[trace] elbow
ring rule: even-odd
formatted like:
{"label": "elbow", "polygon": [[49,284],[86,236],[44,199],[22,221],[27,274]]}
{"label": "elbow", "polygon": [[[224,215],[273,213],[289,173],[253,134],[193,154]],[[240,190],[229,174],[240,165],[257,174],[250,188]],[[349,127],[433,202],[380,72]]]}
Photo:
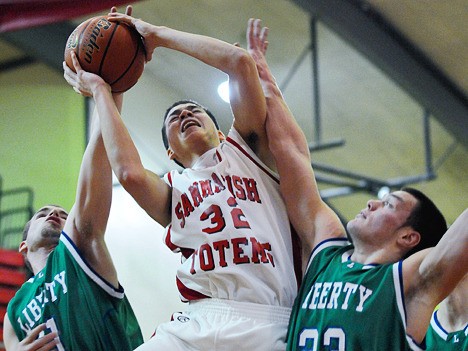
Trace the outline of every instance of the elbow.
{"label": "elbow", "polygon": [[244,49],[235,47],[236,49],[231,57],[230,56],[232,70],[241,74],[246,75],[250,75],[255,73],[257,76],[256,70],[256,66],[255,62],[249,53]]}
{"label": "elbow", "polygon": [[120,167],[122,168],[118,169],[115,173],[117,177],[120,184],[127,190],[135,187],[141,185],[144,180],[144,173],[132,167]]}

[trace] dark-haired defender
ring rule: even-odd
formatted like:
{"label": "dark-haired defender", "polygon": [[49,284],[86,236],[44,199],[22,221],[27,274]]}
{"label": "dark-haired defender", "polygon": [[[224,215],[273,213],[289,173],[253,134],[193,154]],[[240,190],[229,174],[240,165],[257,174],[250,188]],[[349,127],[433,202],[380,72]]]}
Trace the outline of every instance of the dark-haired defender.
{"label": "dark-haired defender", "polygon": [[124,15],[114,15],[110,20],[121,20],[133,25],[144,36],[147,52],[150,56],[156,47],[161,46],[187,54],[228,74],[231,94],[230,98],[234,119],[232,128],[226,138],[218,129],[213,116],[201,105],[190,100],[179,101],[169,108],[164,119],[163,137],[167,139],[167,155],[185,168],[183,172],[172,171],[162,179],[144,168],[129,134],[112,102],[108,87],[100,77],[82,71],[75,58],[76,74],[66,68],[70,83],[84,94],[92,95],[99,110],[104,140],[111,164],[120,182],[153,219],[166,227],[165,242],[172,251],[182,253],[183,259],[176,278],[181,300],[189,302],[187,313],[174,315],[173,321],[159,326],[154,336],[138,350],[231,350],[235,348],[260,351],[284,350],[287,325],[292,305],[297,292],[297,286],[290,226],[279,190],[278,178],[272,170],[274,166],[266,138],[265,123],[266,115],[265,100],[253,59],[246,50],[216,39],[152,25]]}
{"label": "dark-haired defender", "polygon": [[[322,201],[315,181],[307,143],[304,135],[291,114],[266,64],[264,54],[255,58],[267,99],[267,119],[266,126],[270,148],[275,160],[281,179],[281,192],[285,201],[289,216],[301,240],[304,276],[291,316],[287,340],[289,350],[349,350],[384,351],[423,350],[422,343],[434,308],[457,284],[468,270],[468,210],[464,211],[448,230],[445,220],[432,201],[419,191],[407,187],[389,194],[380,200],[369,200],[365,209],[346,225],[353,245],[347,240],[346,232],[336,214]],[[266,44],[265,39],[256,42],[261,52],[265,52]]]}
{"label": "dark-haired defender", "polygon": [[[144,342],[136,317],[118,280],[117,274],[104,239],[112,198],[112,174],[101,136],[98,120],[95,116],[91,135],[82,161],[76,194],[76,201],[69,215],[62,207],[51,205],[45,206],[38,210],[24,228],[23,240],[19,248],[34,276],[24,283],[10,302],[4,320],[4,338],[6,350],[17,350],[102,351],[131,351]],[[121,106],[122,95],[115,95],[117,106]]]}

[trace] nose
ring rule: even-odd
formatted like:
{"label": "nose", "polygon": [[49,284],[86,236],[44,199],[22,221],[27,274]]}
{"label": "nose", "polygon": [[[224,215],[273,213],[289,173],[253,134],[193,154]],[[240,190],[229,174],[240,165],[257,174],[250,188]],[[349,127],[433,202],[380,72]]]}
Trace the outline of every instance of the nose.
{"label": "nose", "polygon": [[193,116],[192,111],[185,109],[180,113],[180,118],[182,119],[186,117],[192,116],[192,114]]}
{"label": "nose", "polygon": [[370,200],[367,202],[367,206],[370,211],[372,211],[378,208],[378,206],[380,202],[381,201],[375,200]]}
{"label": "nose", "polygon": [[59,210],[58,208],[55,208],[51,209],[51,210],[48,215],[48,217],[53,216],[54,216],[58,217],[59,215]]}

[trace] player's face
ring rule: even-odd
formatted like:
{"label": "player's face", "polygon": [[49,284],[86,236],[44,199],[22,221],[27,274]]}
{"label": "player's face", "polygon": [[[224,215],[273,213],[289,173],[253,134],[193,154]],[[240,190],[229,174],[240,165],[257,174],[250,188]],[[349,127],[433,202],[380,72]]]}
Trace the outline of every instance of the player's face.
{"label": "player's face", "polygon": [[62,230],[65,224],[68,214],[63,208],[55,206],[44,206],[38,211],[32,217],[26,240],[27,246],[29,251],[34,251],[42,247],[53,247],[57,245]]}
{"label": "player's face", "polygon": [[169,112],[165,121],[166,126],[166,130],[170,151],[174,152],[174,159],[183,160],[185,156],[195,153],[199,155],[219,145],[220,139],[215,124],[203,108],[193,103],[183,103],[172,108]]}
{"label": "player's face", "polygon": [[417,203],[417,199],[407,192],[401,191],[397,191],[387,195],[381,200],[369,200],[367,204],[367,208],[364,209],[352,220],[347,225],[348,231],[352,239],[357,238],[369,242],[384,243],[387,239],[391,241],[395,239],[395,232],[399,229],[403,227]]}

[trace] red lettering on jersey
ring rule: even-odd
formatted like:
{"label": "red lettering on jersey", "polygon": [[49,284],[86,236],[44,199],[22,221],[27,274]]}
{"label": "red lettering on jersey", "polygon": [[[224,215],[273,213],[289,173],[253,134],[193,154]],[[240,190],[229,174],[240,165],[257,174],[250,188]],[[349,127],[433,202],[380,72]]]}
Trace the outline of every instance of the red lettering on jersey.
{"label": "red lettering on jersey", "polygon": [[215,267],[213,259],[213,254],[212,249],[207,242],[206,244],[202,245],[199,250],[200,264],[200,268],[204,271],[210,271],[214,269]]}
{"label": "red lettering on jersey", "polygon": [[[248,238],[244,237],[238,238],[231,238],[230,241],[226,240],[215,241],[212,244],[206,243],[200,246],[199,249],[193,251],[190,271],[191,275],[196,273],[195,264],[198,262],[200,269],[204,271],[210,271],[216,268],[216,266],[222,267],[226,267],[230,264],[245,264],[251,262],[257,264],[270,264],[274,267],[273,255],[266,251],[271,251],[271,245],[268,243],[261,243],[256,239],[252,237]],[[232,255],[232,262],[230,262],[225,258],[230,251]],[[249,252],[251,252],[251,256],[249,258]]]}
{"label": "red lettering on jersey", "polygon": [[[265,249],[264,245],[260,244],[255,238],[250,238],[250,241],[252,245],[252,262],[257,263],[269,263],[268,259],[267,254],[265,251]],[[269,246],[267,247],[271,247],[269,243],[264,244]]]}
{"label": "red lettering on jersey", "polygon": [[242,188],[243,183],[241,178],[237,176],[233,175],[235,176],[232,176],[232,179],[234,187],[238,190],[236,192],[234,195],[239,199],[244,200],[246,199],[246,195],[243,186]]}
{"label": "red lettering on jersey", "polygon": [[187,195],[185,193],[181,195],[181,199],[183,208],[183,211],[184,217],[188,217],[190,214],[190,213],[194,211],[194,208],[189,199]]}
{"label": "red lettering on jersey", "polygon": [[219,264],[221,267],[225,267],[228,265],[226,261],[225,254],[225,250],[229,248],[229,242],[226,240],[220,240],[222,241],[213,242],[213,247],[219,254]]}
{"label": "red lettering on jersey", "polygon": [[250,178],[242,178],[247,192],[247,196],[249,200],[254,201],[258,203],[261,203],[260,197],[258,193],[257,184],[257,183],[254,179]]}
{"label": "red lettering on jersey", "polygon": [[233,260],[234,264],[243,264],[248,263],[250,262],[249,257],[244,255],[244,250],[241,246],[241,245],[246,246],[248,245],[248,241],[247,238],[232,238],[231,240],[233,247]]}
{"label": "red lettering on jersey", "polygon": [[231,177],[228,175],[224,177],[226,178],[225,179],[227,187],[230,193],[234,196],[234,193],[232,183]]}
{"label": "red lettering on jersey", "polygon": [[184,228],[185,224],[185,218],[182,212],[181,208],[181,204],[179,201],[175,207],[175,213],[178,219],[181,220],[180,226],[182,227],[180,228]]}
{"label": "red lettering on jersey", "polygon": [[201,180],[199,183],[202,197],[205,198],[211,195],[213,195],[213,191],[211,185],[211,180]]}
{"label": "red lettering on jersey", "polygon": [[192,262],[190,270],[190,272],[192,275],[196,273],[195,266],[194,268],[195,264],[195,261],[197,257],[198,253],[198,249],[196,250],[194,250],[192,256],[191,255],[192,259]]}
{"label": "red lettering on jersey", "polygon": [[203,200],[203,199],[200,193],[197,182],[194,182],[192,186],[188,187],[190,188],[188,189],[191,195],[193,203],[194,203],[195,207],[198,207],[201,202],[202,204]]}
{"label": "red lettering on jersey", "polygon": [[212,178],[215,184],[215,188],[214,189],[215,193],[218,193],[225,189],[225,187],[222,182],[219,178],[216,173],[212,173]]}
{"label": "red lettering on jersey", "polygon": [[220,206],[212,204],[201,214],[200,219],[201,221],[205,221],[209,218],[211,218],[211,222],[212,226],[203,228],[202,231],[208,234],[213,234],[222,231],[226,225]]}

